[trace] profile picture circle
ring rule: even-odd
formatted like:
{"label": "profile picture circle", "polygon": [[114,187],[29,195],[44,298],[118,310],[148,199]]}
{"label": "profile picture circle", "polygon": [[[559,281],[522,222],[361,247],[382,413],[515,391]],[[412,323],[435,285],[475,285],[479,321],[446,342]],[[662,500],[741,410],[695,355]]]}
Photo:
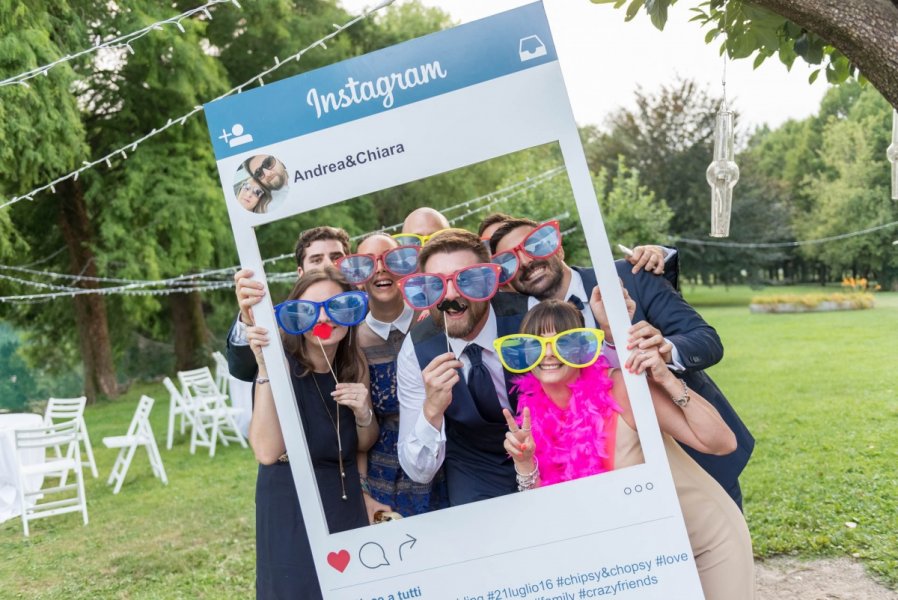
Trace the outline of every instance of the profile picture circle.
{"label": "profile picture circle", "polygon": [[259,154],[246,159],[237,170],[234,183],[234,191],[237,202],[241,207],[250,212],[262,214],[274,211],[285,201],[288,191],[289,176],[284,163],[273,155],[265,154]]}

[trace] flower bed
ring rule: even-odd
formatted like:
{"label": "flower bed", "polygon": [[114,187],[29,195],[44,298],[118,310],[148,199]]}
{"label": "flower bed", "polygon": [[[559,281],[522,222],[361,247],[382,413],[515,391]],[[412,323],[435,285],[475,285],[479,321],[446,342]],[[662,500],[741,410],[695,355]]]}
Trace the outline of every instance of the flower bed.
{"label": "flower bed", "polygon": [[752,299],[749,307],[751,313],[783,313],[820,312],[840,310],[855,310],[871,308],[875,305],[872,293],[840,293],[820,294],[756,296]]}

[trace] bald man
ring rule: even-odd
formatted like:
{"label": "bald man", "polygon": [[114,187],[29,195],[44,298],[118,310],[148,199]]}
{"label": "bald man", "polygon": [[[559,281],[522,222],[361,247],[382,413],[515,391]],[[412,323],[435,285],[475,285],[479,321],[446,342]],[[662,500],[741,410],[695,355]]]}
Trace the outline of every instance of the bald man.
{"label": "bald man", "polygon": [[429,236],[441,230],[450,228],[450,223],[444,215],[435,209],[428,207],[421,207],[411,212],[406,218],[403,224],[402,233],[410,233],[422,236]]}

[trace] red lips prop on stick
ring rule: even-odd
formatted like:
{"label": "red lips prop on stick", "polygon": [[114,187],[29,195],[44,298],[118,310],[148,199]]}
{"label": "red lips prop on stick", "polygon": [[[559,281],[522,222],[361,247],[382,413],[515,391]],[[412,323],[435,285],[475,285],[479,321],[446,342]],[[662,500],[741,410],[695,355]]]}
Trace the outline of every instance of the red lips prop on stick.
{"label": "red lips prop on stick", "polygon": [[312,330],[313,336],[317,339],[323,355],[328,365],[334,379],[337,384],[339,382],[325,351],[322,341],[330,338],[334,329],[329,323],[323,322],[315,325]]}
{"label": "red lips prop on stick", "polygon": [[314,326],[312,331],[313,335],[318,338],[325,340],[329,339],[333,332],[333,327],[328,323],[319,323]]}

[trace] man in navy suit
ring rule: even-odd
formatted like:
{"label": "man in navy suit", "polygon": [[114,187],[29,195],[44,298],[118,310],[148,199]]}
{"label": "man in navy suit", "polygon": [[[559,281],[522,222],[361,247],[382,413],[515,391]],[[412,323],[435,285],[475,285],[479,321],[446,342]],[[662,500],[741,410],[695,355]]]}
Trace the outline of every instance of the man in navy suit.
{"label": "man in navy suit", "polygon": [[424,245],[419,256],[420,272],[440,274],[449,279],[444,282],[445,298],[450,307],[438,310],[439,303],[429,309],[429,316],[415,325],[406,338],[397,359],[398,398],[400,403],[400,422],[398,447],[400,464],[411,479],[424,483],[430,480],[444,463],[450,504],[454,506],[511,493],[517,490],[514,466],[502,447],[507,427],[501,412],[503,407],[515,411],[516,404],[510,389],[509,375],[503,369],[491,343],[498,337],[517,332],[527,309],[527,298],[515,293],[500,293],[487,300],[473,301],[459,293],[459,271],[489,262],[489,253],[476,234],[451,228],[437,234]]}
{"label": "man in navy suit", "polygon": [[[754,446],[754,439],[725,397],[703,370],[721,361],[724,349],[716,332],[671,286],[665,278],[643,271],[633,272],[628,263],[618,260],[615,266],[626,293],[636,304],[628,344],[629,348],[658,346],[669,366],[685,383],[712,403],[736,435],[738,445],[736,451],[726,456],[709,456],[686,447],[686,451],[710,474],[718,481],[741,508],[742,496],[738,478],[748,461]],[[551,298],[571,301],[582,308],[587,327],[598,326],[605,332],[607,342],[613,349],[613,340],[608,322],[599,315],[601,322],[596,323],[588,302],[597,284],[594,268],[568,267],[564,260],[563,248],[548,258],[534,259],[521,249],[520,245],[538,224],[528,219],[514,219],[503,223],[490,239],[493,254],[512,251],[517,255],[518,264],[517,271],[510,283],[516,291],[535,298],[534,302]]]}

